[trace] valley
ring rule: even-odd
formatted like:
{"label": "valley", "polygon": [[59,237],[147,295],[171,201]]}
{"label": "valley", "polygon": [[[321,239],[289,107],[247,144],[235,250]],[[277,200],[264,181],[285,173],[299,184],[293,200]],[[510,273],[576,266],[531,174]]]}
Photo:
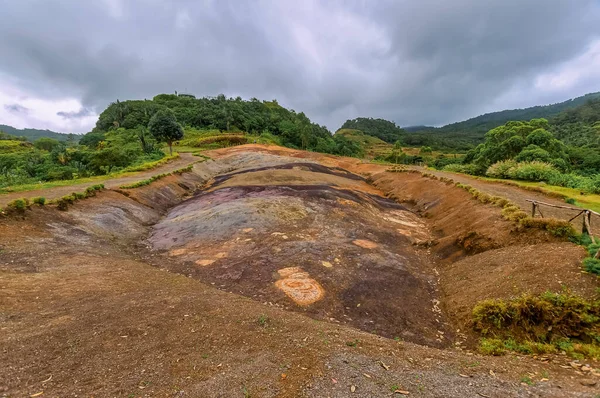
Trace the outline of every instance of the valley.
{"label": "valley", "polygon": [[[54,206],[32,206],[21,213],[12,213],[0,220],[0,311],[3,331],[0,342],[6,365],[0,369],[0,395],[45,396],[297,396],[363,397],[378,396],[593,397],[600,367],[592,358],[577,362],[560,352],[535,355],[484,356],[478,353],[479,333],[473,327],[471,311],[481,300],[565,290],[592,300],[596,295],[597,277],[580,271],[584,248],[537,229],[523,229],[501,216],[499,207],[478,202],[465,190],[417,172],[389,172],[389,167],[353,159],[264,145],[244,145],[204,152],[209,159],[194,164],[190,171],[166,176],[147,185],[128,189],[106,189],[59,212]],[[520,188],[504,186],[511,196]]]}

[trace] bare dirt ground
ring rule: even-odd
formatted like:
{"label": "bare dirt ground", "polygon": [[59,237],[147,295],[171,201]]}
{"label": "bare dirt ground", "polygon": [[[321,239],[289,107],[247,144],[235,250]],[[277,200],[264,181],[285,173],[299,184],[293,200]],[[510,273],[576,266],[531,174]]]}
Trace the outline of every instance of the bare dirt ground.
{"label": "bare dirt ground", "polygon": [[[566,204],[564,200],[538,192],[514,186],[492,181],[488,181],[477,179],[467,175],[433,170],[427,170],[428,173],[443,177],[451,178],[457,182],[470,185],[483,192],[509,199],[518,205],[527,212],[531,212],[532,204],[526,200],[533,200],[561,206],[575,207],[576,206]],[[577,215],[577,211],[546,206],[542,206],[541,209],[543,213],[544,217],[552,217],[565,220],[568,220]],[[574,221],[574,227],[581,228],[583,222],[581,216]],[[600,217],[593,215],[595,225],[600,225]]]}
{"label": "bare dirt ground", "polygon": [[71,184],[67,186],[63,186],[37,190],[0,194],[0,207],[4,207],[13,200],[25,197],[30,198],[38,196],[42,196],[49,200],[56,199],[74,192],[80,192],[89,186],[97,184],[104,184],[106,188],[110,189],[144,180],[156,175],[167,173],[183,168],[201,160],[189,153],[181,153],[180,157],[168,163],[150,170],[135,173],[134,175],[130,175],[119,177],[110,177],[97,179],[93,182]]}
{"label": "bare dirt ground", "polygon": [[[130,190],[128,196],[110,191],[77,203],[66,212],[34,207],[22,216],[0,219],[0,396],[11,397],[165,397],[380,397],[401,396],[432,397],[597,397],[599,376],[572,368],[565,357],[481,356],[471,351],[465,317],[471,303],[483,297],[512,295],[529,288],[554,288],[555,279],[584,295],[591,295],[598,281],[578,272],[579,248],[538,233],[518,231],[499,216],[499,209],[473,202],[465,191],[410,173],[385,173],[380,167],[358,161],[279,148],[246,146],[211,152],[215,160],[196,164],[192,173],[164,178],[146,187]],[[356,175],[370,175],[369,184]],[[535,263],[528,267],[519,266],[526,260]]]}

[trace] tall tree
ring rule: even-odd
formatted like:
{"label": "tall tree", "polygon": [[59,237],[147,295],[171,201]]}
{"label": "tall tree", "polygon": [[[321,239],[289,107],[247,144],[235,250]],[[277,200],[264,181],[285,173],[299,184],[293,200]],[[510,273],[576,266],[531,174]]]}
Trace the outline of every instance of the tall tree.
{"label": "tall tree", "polygon": [[149,121],[148,128],[152,135],[160,142],[166,142],[169,147],[170,153],[172,156],[172,143],[177,140],[182,139],[184,134],[181,126],[178,122],[173,111],[169,109],[161,109],[155,113]]}

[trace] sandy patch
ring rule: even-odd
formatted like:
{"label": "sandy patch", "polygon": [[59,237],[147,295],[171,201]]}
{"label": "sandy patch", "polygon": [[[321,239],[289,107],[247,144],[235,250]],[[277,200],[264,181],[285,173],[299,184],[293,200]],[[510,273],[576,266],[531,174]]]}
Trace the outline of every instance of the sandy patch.
{"label": "sandy patch", "polygon": [[368,249],[373,249],[378,247],[378,244],[374,242],[367,240],[361,239],[357,239],[359,240],[353,240],[355,241],[351,242],[357,246]]}
{"label": "sandy patch", "polygon": [[274,285],[281,290],[291,299],[297,304],[301,306],[306,306],[314,303],[320,300],[324,294],[324,290],[317,281],[309,277],[309,273],[302,271],[301,267],[287,267],[289,268],[280,269],[278,272],[283,279],[278,280]]}
{"label": "sandy patch", "polygon": [[187,249],[181,248],[180,249],[176,249],[172,250],[169,252],[169,256],[179,256],[185,254],[187,251]]}
{"label": "sandy patch", "polygon": [[212,264],[216,262],[216,260],[212,259],[200,259],[202,260],[198,260],[194,263],[200,266],[207,266]]}

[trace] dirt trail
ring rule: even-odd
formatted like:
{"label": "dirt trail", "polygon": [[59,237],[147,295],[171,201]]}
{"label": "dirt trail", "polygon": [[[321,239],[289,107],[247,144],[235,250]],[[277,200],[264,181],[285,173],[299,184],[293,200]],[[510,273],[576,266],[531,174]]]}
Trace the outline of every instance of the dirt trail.
{"label": "dirt trail", "polygon": [[[446,328],[447,314],[458,313],[484,294],[504,295],[506,273],[497,274],[493,267],[518,267],[525,257],[533,262],[543,251],[549,264],[539,262],[526,269],[541,287],[544,276],[532,272],[555,266],[546,236],[517,232],[498,216],[498,209],[468,199],[468,193],[413,173],[381,173],[382,167],[342,158],[278,148],[248,146],[215,151],[214,160],[197,164],[191,173],[168,177],[129,192],[129,197],[110,190],[74,204],[66,213],[52,208],[33,207],[21,216],[0,218],[0,397],[58,396],[133,397],[372,397],[403,396],[393,390],[410,392],[410,397],[595,397],[599,378],[565,366],[567,358],[557,356],[544,359],[511,355],[500,357],[483,357],[465,347],[462,334]],[[584,280],[573,262],[561,264],[560,281],[587,289],[596,283]],[[374,175],[372,185],[338,168]],[[555,254],[572,261],[577,255],[570,245]],[[407,201],[401,204],[384,197],[383,193]],[[209,181],[210,189],[192,195]]]}
{"label": "dirt trail", "polygon": [[[427,173],[433,174],[439,177],[445,177],[450,178],[457,182],[470,185],[479,190],[486,193],[506,198],[517,204],[528,213],[531,212],[532,204],[526,200],[529,199],[561,206],[577,207],[573,205],[566,204],[564,200],[542,193],[498,182],[481,180],[467,175],[433,170],[427,170]],[[566,220],[568,220],[577,215],[577,211],[550,207],[546,206],[541,206],[544,217],[551,217]],[[582,218],[579,217],[573,222],[576,228],[581,228]],[[596,225],[600,225],[600,217],[593,215]]]}
{"label": "dirt trail", "polygon": [[70,185],[29,191],[0,194],[0,207],[3,207],[13,200],[25,197],[30,198],[38,196],[42,196],[49,200],[56,199],[74,192],[80,192],[89,186],[97,184],[104,184],[106,188],[111,189],[124,185],[147,179],[153,176],[174,171],[183,168],[200,160],[200,158],[196,157],[189,153],[181,153],[180,157],[166,164],[147,171],[138,172],[133,175],[129,175],[120,177],[113,177],[99,178],[93,182],[79,183],[74,182]]}

